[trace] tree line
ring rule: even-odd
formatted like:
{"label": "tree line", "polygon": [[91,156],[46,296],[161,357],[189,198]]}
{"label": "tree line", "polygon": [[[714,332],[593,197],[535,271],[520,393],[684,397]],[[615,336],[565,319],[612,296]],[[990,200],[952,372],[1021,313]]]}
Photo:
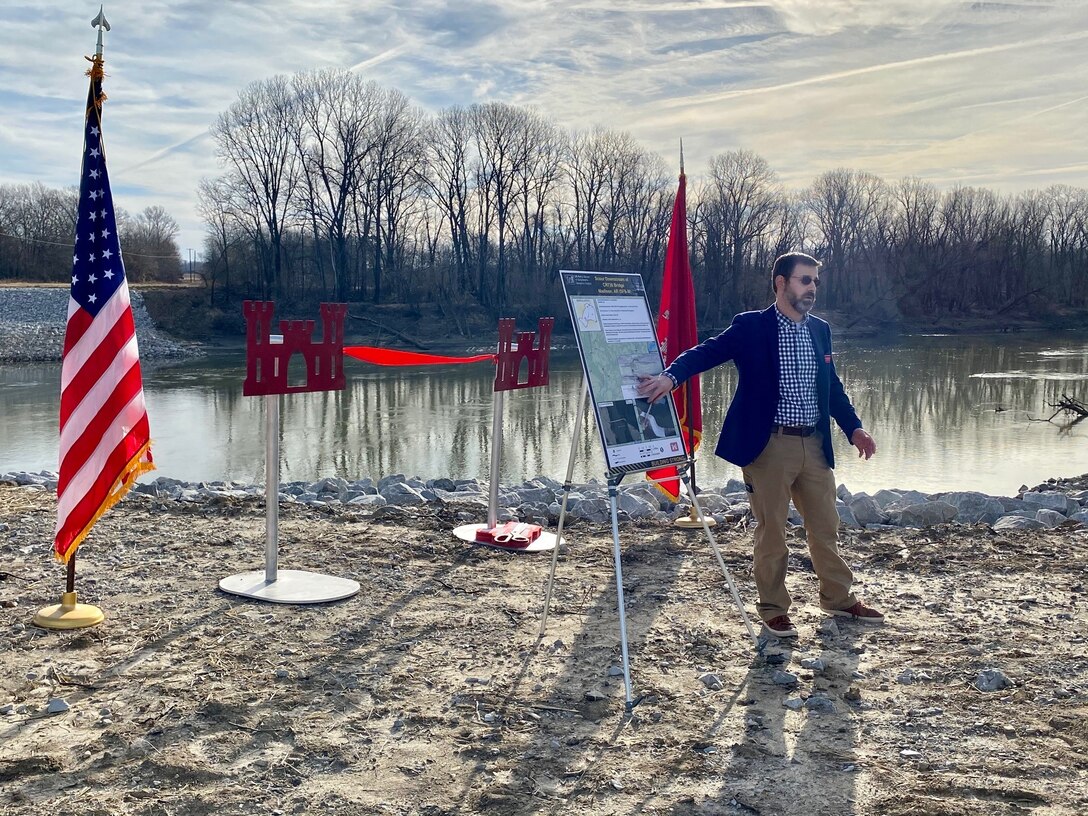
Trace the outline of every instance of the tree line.
{"label": "tree line", "polygon": [[[67,280],[70,274],[77,217],[79,191],[76,187],[61,189],[49,188],[39,183],[18,185],[0,185],[0,280],[58,282]],[[128,279],[137,282],[178,280],[182,272],[180,253],[176,240],[180,228],[174,218],[161,206],[153,205],[134,215],[121,208],[114,209]]]}
{"label": "tree line", "polygon": [[[534,110],[497,102],[450,107],[429,116],[401,94],[345,71],[321,71],[269,78],[247,86],[211,129],[225,174],[200,184],[201,209],[209,225],[205,271],[219,292],[361,301],[437,301],[453,320],[466,307],[508,313],[561,310],[557,270],[567,268],[638,272],[653,292],[660,283],[676,177],[661,157],[643,148],[630,135],[603,128],[571,133]],[[1083,309],[1088,302],[1088,192],[1063,185],[1011,196],[969,186],[944,191],[916,177],[891,183],[866,172],[841,167],[821,174],[805,190],[788,190],[764,158],[749,150],[718,153],[688,192],[690,252],[701,319],[719,323],[738,310],[764,305],[770,292],[767,272],[775,255],[792,248],[810,252],[826,262],[821,303],[831,309],[857,309],[878,318],[1003,312],[1031,306],[1035,297]]]}
{"label": "tree line", "polygon": [[[469,309],[530,318],[547,310],[562,315],[559,268],[639,272],[653,294],[660,285],[678,169],[622,132],[602,127],[572,132],[534,110],[495,101],[426,113],[396,89],[385,88],[348,71],[328,70],[262,79],[247,86],[210,129],[223,174],[199,182],[199,207],[207,229],[201,267],[212,303],[225,306],[245,296],[308,304],[317,301],[437,303],[454,328]],[[700,321],[719,326],[739,310],[764,306],[769,300],[768,270],[776,254],[798,248],[825,261],[820,306],[880,319],[1003,313],[1036,309],[1044,302],[1083,310],[1088,304],[1088,191],[1063,185],[1011,195],[963,185],[946,191],[915,177],[890,182],[858,169],[838,168],[820,174],[804,189],[788,189],[765,159],[749,149],[715,154],[687,186],[690,251]],[[74,192],[0,186],[0,277],[65,277],[67,249],[5,238],[3,234],[52,236],[68,246],[75,212]],[[163,211],[153,207],[126,222],[122,237],[130,275],[139,234],[165,248],[177,235],[176,223]]]}

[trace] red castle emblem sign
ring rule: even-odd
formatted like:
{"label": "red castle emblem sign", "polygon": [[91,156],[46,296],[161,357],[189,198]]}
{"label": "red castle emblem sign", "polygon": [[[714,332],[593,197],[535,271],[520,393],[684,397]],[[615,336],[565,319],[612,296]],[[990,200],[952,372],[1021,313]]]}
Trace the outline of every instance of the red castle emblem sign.
{"label": "red castle emblem sign", "polygon": [[[269,301],[244,301],[243,310],[247,325],[247,372],[242,394],[249,396],[342,390],[346,387],[343,363],[343,328],[347,310],[347,304],[321,303],[320,310],[323,332],[321,342],[315,342],[312,337],[315,326],[314,320],[281,320],[279,326],[283,343],[272,342],[271,328],[275,304]],[[288,375],[291,358],[297,354],[301,355],[306,365],[306,381],[301,384],[289,384]]]}
{"label": "red castle emblem sign", "polygon": [[[499,319],[499,339],[496,360],[496,374],[493,388],[495,392],[521,389],[547,385],[549,381],[549,347],[554,318],[539,318],[537,332],[517,332],[517,342],[514,344],[515,320],[511,318]],[[519,379],[523,360],[527,363],[527,377],[524,382]]]}

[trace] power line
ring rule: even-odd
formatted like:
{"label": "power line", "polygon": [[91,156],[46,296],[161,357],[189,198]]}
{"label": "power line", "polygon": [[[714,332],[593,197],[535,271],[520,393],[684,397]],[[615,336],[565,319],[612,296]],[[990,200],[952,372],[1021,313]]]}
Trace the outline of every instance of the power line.
{"label": "power line", "polygon": [[[0,230],[0,237],[10,238],[14,240],[38,244],[71,248],[74,244],[49,241],[48,240],[12,235]],[[180,251],[177,255],[150,255],[137,253],[133,253],[122,250],[122,255],[129,257],[136,257],[152,259],[173,259],[181,263]]]}

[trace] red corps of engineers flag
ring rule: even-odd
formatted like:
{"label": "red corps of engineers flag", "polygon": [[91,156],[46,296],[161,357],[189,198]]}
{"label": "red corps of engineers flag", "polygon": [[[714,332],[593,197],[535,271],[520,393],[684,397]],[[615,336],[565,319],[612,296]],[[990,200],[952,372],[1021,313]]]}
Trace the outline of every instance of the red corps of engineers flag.
{"label": "red corps of engineers flag", "polygon": [[136,334],[118,238],[102,138],[102,64],[100,56],[93,61],[85,118],[85,132],[76,233],[61,376],[58,505],[54,550],[59,561],[67,562],[98,519],[126,493],[140,474],[153,468]]}
{"label": "red corps of engineers flag", "polygon": [[[694,290],[689,260],[686,227],[686,175],[681,171],[672,217],[666,253],[661,299],[656,331],[666,366],[671,364],[682,352],[698,344]],[[702,433],[702,422],[699,377],[694,375],[673,392],[672,396],[680,419],[681,429],[688,451],[693,454],[700,444]],[[655,485],[674,502],[679,498],[680,486],[676,466],[647,471],[647,478],[667,480]]]}

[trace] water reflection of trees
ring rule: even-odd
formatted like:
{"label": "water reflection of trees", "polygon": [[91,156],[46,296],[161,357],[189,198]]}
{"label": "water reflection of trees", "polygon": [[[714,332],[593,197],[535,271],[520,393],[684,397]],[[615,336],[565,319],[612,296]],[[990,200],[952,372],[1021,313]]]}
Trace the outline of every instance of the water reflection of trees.
{"label": "water reflection of trees", "polygon": [[[855,467],[844,439],[835,438],[844,479],[895,480],[905,467],[907,475],[960,469],[1015,468],[1007,452],[1049,464],[1056,470],[1088,466],[1084,451],[1069,441],[1086,433],[1083,425],[1062,437],[1044,423],[1028,423],[1027,416],[1045,417],[1062,392],[1088,393],[1088,343],[1066,340],[1056,345],[1037,338],[912,338],[897,346],[875,347],[840,339],[836,352],[837,367],[862,419],[878,438],[882,456]],[[335,474],[350,478],[391,474],[487,478],[490,461],[493,370],[485,365],[440,369],[384,369],[351,365],[345,391],[284,397],[281,410],[282,470],[284,480],[309,479]],[[264,400],[241,396],[242,373],[238,365],[208,361],[150,372],[145,381],[160,472],[190,479],[234,478],[249,481],[264,480]],[[565,474],[582,386],[581,368],[572,353],[556,353],[549,387],[508,393],[505,400],[502,480],[509,483],[542,474],[561,479]],[[57,366],[0,366],[0,406],[6,418],[0,429],[0,451],[8,469],[55,468]],[[700,467],[700,484],[717,484],[738,473],[711,454],[737,378],[733,366],[724,366],[704,376],[703,410],[706,439]],[[590,414],[577,442],[575,480],[601,477],[604,467],[598,432]]]}

